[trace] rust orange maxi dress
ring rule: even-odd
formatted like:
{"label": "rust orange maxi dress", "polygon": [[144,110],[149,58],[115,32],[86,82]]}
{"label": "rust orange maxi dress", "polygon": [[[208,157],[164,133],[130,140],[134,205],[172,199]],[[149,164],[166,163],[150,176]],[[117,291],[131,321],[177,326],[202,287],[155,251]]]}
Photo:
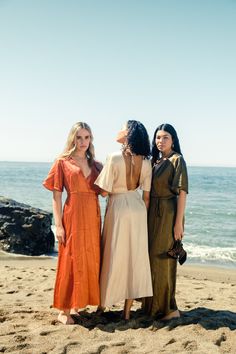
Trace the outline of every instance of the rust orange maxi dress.
{"label": "rust orange maxi dress", "polygon": [[65,188],[67,192],[67,198],[64,205],[63,212],[63,223],[65,231],[66,242],[65,245],[59,245],[58,256],[57,272],[54,293],[54,299],[53,306],[61,310],[76,308],[82,308],[88,305],[98,305],[100,301],[99,276],[100,264],[100,234],[101,224],[100,209],[98,199],[98,188],[93,184],[101,168],[100,163],[94,162],[91,169],[91,173],[86,179],[79,167],[70,156],[69,158],[61,158],[56,160],[43,184],[47,189],[61,191]]}

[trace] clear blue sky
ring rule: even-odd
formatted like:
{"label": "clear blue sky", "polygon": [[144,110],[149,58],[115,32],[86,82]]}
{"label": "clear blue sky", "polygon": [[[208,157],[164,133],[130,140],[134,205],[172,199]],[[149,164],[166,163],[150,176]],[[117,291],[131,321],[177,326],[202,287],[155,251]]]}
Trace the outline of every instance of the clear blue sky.
{"label": "clear blue sky", "polygon": [[103,161],[108,153],[120,148],[114,140],[117,132],[127,119],[137,119],[143,122],[151,137],[156,126],[164,122],[172,123],[177,130],[184,155],[189,165],[207,165],[236,166],[236,0],[116,0],[0,0],[0,160],[19,161],[51,161],[62,151],[70,128],[77,121],[85,121],[90,124],[94,133],[97,158]]}

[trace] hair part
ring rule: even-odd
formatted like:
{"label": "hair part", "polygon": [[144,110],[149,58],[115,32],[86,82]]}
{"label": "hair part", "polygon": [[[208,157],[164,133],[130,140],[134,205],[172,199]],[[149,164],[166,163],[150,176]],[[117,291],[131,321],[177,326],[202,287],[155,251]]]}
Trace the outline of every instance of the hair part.
{"label": "hair part", "polygon": [[159,158],[160,151],[159,150],[156,145],[156,136],[158,131],[162,130],[167,132],[171,135],[173,142],[173,150],[181,155],[182,155],[179,140],[177,133],[175,129],[172,125],[167,123],[162,123],[164,124],[159,125],[156,129],[153,136],[151,153],[152,155],[152,159],[151,161],[153,166]]}
{"label": "hair part", "polygon": [[93,143],[93,135],[90,127],[87,123],[83,122],[76,122],[72,127],[69,133],[67,140],[66,145],[62,153],[59,157],[62,158],[71,157],[74,152],[75,152],[76,148],[75,139],[77,132],[81,129],[85,129],[89,132],[90,136],[90,142],[89,147],[86,152],[86,156],[88,160],[89,165],[91,166],[94,160],[95,156],[95,152]]}
{"label": "hair part", "polygon": [[131,153],[133,153],[137,155],[141,155],[145,157],[145,158],[149,158],[150,156],[150,142],[148,134],[146,129],[142,123],[138,121],[134,120],[128,120],[127,125],[128,132],[127,137],[127,144],[130,149]]}

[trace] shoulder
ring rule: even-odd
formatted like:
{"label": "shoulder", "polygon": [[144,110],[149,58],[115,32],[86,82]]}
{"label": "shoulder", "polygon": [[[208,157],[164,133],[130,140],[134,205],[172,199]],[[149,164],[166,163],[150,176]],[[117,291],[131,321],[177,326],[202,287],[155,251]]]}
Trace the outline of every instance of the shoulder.
{"label": "shoulder", "polygon": [[58,164],[62,164],[67,161],[69,161],[70,157],[57,157],[54,162],[54,163]]}
{"label": "shoulder", "polygon": [[114,152],[108,155],[107,157],[107,161],[113,162],[117,162],[122,159],[122,153],[118,151],[116,152]]}
{"label": "shoulder", "polygon": [[144,159],[143,162],[143,168],[146,170],[152,170],[151,161],[148,159]]}
{"label": "shoulder", "polygon": [[71,164],[70,159],[71,161],[71,157],[60,157],[60,156],[56,158],[53,163],[52,168],[64,170],[65,168]]}
{"label": "shoulder", "polygon": [[143,165],[147,166],[147,167],[151,166],[151,160],[149,159],[144,159],[143,161]]}
{"label": "shoulder", "polygon": [[60,158],[57,158],[53,161],[52,166],[52,167],[56,167],[61,166],[62,162],[63,164],[63,159],[59,157]]}
{"label": "shoulder", "polygon": [[182,155],[178,153],[175,153],[169,158],[171,162],[172,162],[174,166],[180,166],[178,165],[186,166],[186,163],[183,156]]}

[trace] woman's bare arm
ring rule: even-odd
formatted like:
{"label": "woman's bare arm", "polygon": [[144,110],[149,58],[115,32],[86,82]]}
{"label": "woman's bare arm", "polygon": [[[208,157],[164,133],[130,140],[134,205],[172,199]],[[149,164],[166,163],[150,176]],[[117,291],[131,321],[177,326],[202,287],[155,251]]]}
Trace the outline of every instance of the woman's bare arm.
{"label": "woman's bare arm", "polygon": [[184,190],[180,190],[180,192],[177,201],[177,211],[175,224],[174,229],[174,234],[175,240],[180,240],[183,238],[184,234],[183,221],[185,209],[186,201],[186,193]]}
{"label": "woman's bare arm", "polygon": [[56,230],[56,238],[57,238],[59,243],[65,244],[65,233],[62,221],[62,192],[61,192],[54,190],[53,193],[53,212]]}
{"label": "woman's bare arm", "polygon": [[150,192],[144,191],[143,192],[143,196],[142,196],[147,209],[149,208],[150,198]]}

